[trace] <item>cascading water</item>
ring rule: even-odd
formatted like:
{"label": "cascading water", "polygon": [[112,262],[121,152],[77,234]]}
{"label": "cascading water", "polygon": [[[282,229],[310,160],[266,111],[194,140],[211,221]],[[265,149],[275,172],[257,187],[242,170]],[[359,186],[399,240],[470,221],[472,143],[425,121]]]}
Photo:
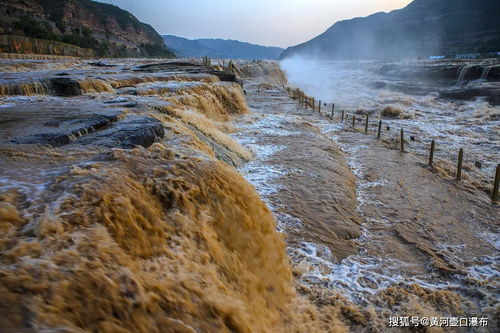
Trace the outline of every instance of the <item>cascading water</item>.
{"label": "cascading water", "polygon": [[489,74],[493,67],[494,66],[486,66],[485,68],[484,66],[483,72],[480,79],[483,80],[487,80],[487,78]]}
{"label": "cascading water", "polygon": [[464,79],[467,74],[472,66],[468,65],[464,65],[466,66],[461,67],[458,74],[457,85],[457,86],[462,87],[464,84]]}

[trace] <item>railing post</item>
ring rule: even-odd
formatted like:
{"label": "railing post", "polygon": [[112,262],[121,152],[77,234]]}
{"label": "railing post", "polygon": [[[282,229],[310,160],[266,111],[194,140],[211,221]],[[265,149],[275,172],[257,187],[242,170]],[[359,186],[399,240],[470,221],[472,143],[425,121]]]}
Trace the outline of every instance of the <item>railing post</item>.
{"label": "railing post", "polygon": [[434,155],[435,149],[435,140],[432,140],[431,145],[429,159],[429,166],[433,166]]}
{"label": "railing post", "polygon": [[405,130],[401,129],[400,134],[400,151],[403,152],[404,152],[404,131]]}
{"label": "railing post", "polygon": [[500,164],[498,164],[496,170],[492,195],[491,200],[492,198],[492,203],[495,204],[498,202],[499,187],[500,179]]}
{"label": "railing post", "polygon": [[343,109],[342,112],[341,121],[344,122],[344,115],[345,111]]}
{"label": "railing post", "polygon": [[368,133],[369,117],[369,115],[366,115],[365,126],[365,133]]}
{"label": "railing post", "polygon": [[335,105],[333,101],[332,103],[332,109],[331,116],[332,120],[334,117],[334,113]]}
{"label": "railing post", "polygon": [[319,100],[318,107],[318,112],[321,113],[321,100]]}
{"label": "railing post", "polygon": [[461,147],[459,151],[458,163],[457,167],[456,180],[460,181],[462,177],[462,172],[463,154],[463,150]]}
{"label": "railing post", "polygon": [[352,126],[354,129],[355,127],[356,115],[353,115]]}
{"label": "railing post", "polygon": [[377,138],[380,139],[381,137],[381,136],[382,120],[379,120],[378,129]]}

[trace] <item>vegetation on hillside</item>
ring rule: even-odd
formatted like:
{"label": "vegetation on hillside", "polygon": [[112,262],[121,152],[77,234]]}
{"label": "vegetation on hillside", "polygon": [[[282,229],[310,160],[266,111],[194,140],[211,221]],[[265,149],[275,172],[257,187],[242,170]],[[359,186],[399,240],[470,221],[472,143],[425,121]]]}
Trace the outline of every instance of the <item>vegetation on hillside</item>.
{"label": "vegetation on hillside", "polygon": [[112,18],[124,32],[135,31],[139,33],[145,33],[148,39],[134,47],[128,42],[121,43],[119,37],[113,37],[113,31],[105,34],[92,31],[92,27],[74,26],[69,26],[65,19],[67,0],[35,0],[44,10],[45,19],[30,12],[16,10],[14,6],[7,13],[7,18],[12,19],[13,34],[20,34],[28,37],[66,43],[93,50],[97,57],[124,57],[131,56],[148,57],[171,58],[176,56],[164,44],[163,40],[152,27],[141,22],[130,13],[115,6],[96,2],[89,0],[76,0],[75,4],[84,12],[90,12],[99,20],[101,25],[106,27],[110,25],[109,19]]}

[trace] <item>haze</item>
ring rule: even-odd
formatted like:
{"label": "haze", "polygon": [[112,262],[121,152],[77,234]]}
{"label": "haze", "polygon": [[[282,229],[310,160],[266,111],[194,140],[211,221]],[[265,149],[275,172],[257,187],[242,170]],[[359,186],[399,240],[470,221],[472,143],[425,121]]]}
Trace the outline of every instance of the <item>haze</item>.
{"label": "haze", "polygon": [[142,21],[150,24],[161,34],[169,34],[193,39],[198,38],[213,38],[234,39],[262,45],[286,47],[296,45],[315,37],[323,32],[337,21],[368,15],[382,11],[389,11],[402,8],[411,2],[411,0],[259,0],[236,1],[232,0],[173,0],[101,0],[101,2],[111,3],[129,11]]}

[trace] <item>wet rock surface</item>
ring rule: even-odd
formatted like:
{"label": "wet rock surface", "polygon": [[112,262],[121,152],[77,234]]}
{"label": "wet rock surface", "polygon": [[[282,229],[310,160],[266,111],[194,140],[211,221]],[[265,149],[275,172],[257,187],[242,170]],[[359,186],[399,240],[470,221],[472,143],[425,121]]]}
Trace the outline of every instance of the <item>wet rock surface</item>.
{"label": "wet rock surface", "polygon": [[[159,109],[175,107],[175,103],[166,101],[162,96],[174,100],[194,89],[206,89],[208,84],[221,81],[238,82],[235,74],[216,70],[211,67],[189,62],[171,61],[124,64],[100,61],[98,62],[78,63],[77,68],[67,68],[62,72],[37,72],[36,76],[25,73],[10,73],[0,77],[0,91],[8,100],[0,110],[0,143],[43,145],[57,147],[71,144],[94,145],[106,147],[131,148],[138,146],[148,147],[164,137],[165,130],[160,120],[150,116]],[[231,164],[233,159],[226,156],[231,152],[226,151],[212,139],[198,131],[197,135],[212,147],[217,147],[217,156]],[[25,95],[29,97],[8,97]]]}
{"label": "wet rock surface", "polygon": [[198,74],[203,73],[217,76],[221,81],[234,82],[239,82],[235,74],[230,72],[225,71],[215,70],[210,66],[201,65],[188,62],[171,61],[171,62],[162,63],[156,64],[148,64],[139,66],[133,70],[139,72],[143,72],[174,71],[181,71],[187,73]]}
{"label": "wet rock surface", "polygon": [[146,148],[164,137],[164,129],[160,121],[151,117],[136,115],[131,115],[103,130],[75,141],[74,144],[83,144],[100,145],[109,147],[132,148],[136,146],[141,146]]}
{"label": "wet rock surface", "polygon": [[75,119],[64,121],[48,121],[42,125],[53,128],[50,132],[33,134],[25,137],[11,139],[10,143],[21,144],[45,145],[55,147],[72,144],[95,145],[108,147],[125,148],[132,148],[136,146],[142,146],[146,148],[150,146],[156,141],[163,138],[164,134],[164,129],[160,121],[148,116],[133,115],[125,116],[120,112],[116,116],[98,115],[90,115],[81,119]]}
{"label": "wet rock surface", "polygon": [[[417,79],[427,81],[433,81],[437,83],[447,84],[455,83],[459,80],[464,81],[471,81],[483,79],[492,82],[496,82],[500,81],[500,64],[493,62],[486,62],[483,64],[479,61],[471,60],[470,62],[464,61],[459,61],[455,64],[448,64],[446,61],[426,64],[425,63],[419,64],[389,64],[383,65],[375,70],[376,73],[390,77],[409,79]],[[448,62],[453,63],[453,59]]]}
{"label": "wet rock surface", "polygon": [[484,86],[470,86],[461,88],[457,88],[439,91],[440,96],[444,98],[460,100],[473,100],[479,97],[485,97],[488,102],[493,105],[500,105],[500,86],[482,85]]}
{"label": "wet rock surface", "polygon": [[82,94],[81,86],[75,79],[69,78],[53,78],[48,81],[51,90],[53,95],[58,96],[77,96]]}
{"label": "wet rock surface", "polygon": [[80,137],[101,130],[112,123],[120,120],[124,115],[123,110],[114,108],[99,108],[99,104],[91,105],[81,101],[75,101],[75,105],[67,105],[56,101],[53,103],[44,102],[37,105],[24,102],[20,104],[8,105],[0,109],[0,126],[2,134],[0,137],[0,143],[10,142],[20,144],[33,144],[57,146],[68,144]]}

